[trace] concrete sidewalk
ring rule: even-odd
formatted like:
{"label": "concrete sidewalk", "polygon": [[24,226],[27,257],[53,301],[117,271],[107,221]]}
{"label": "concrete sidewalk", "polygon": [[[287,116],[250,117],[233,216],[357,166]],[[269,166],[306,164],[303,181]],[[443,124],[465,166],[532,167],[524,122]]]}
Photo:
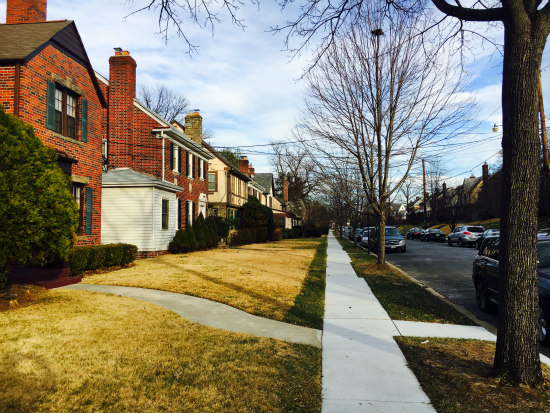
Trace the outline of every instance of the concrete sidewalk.
{"label": "concrete sidewalk", "polygon": [[88,291],[112,294],[129,297],[149,302],[168,309],[193,322],[235,332],[251,334],[264,337],[274,338],[300,344],[305,344],[317,347],[321,347],[321,331],[314,329],[286,323],[253,315],[224,304],[205,299],[171,292],[149,289],[106,285],[77,284],[64,287],[62,289],[84,290]]}
{"label": "concrete sidewalk", "polygon": [[364,280],[357,277],[350,263],[349,257],[342,249],[331,233],[328,238],[325,313],[322,346],[323,361],[322,368],[323,413],[352,413],[359,412],[394,413],[405,412],[410,413],[435,412],[428,398],[422,390],[415,376],[407,366],[406,360],[393,337],[401,333],[376,298]]}

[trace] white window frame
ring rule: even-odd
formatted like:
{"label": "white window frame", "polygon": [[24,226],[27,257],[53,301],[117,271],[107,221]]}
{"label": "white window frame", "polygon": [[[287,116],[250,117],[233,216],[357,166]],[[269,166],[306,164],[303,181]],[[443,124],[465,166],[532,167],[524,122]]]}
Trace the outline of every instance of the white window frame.
{"label": "white window frame", "polygon": [[176,172],[180,173],[181,171],[179,170],[180,160],[179,161],[180,150],[179,146],[175,144],[173,144],[173,171]]}
{"label": "white window frame", "polygon": [[192,153],[188,153],[188,157],[187,174],[188,178],[192,178],[193,177],[194,169],[193,171],[194,163],[193,155]]}

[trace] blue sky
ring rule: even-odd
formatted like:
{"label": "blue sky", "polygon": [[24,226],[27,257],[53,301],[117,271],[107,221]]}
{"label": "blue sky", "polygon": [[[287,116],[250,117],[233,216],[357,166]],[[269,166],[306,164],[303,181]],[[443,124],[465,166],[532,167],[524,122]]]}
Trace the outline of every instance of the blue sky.
{"label": "blue sky", "polygon": [[[275,2],[262,2],[259,10],[254,6],[247,6],[239,10],[247,26],[244,31],[233,25],[227,15],[222,15],[222,22],[216,25],[213,36],[209,29],[202,29],[190,22],[186,22],[186,32],[194,43],[200,46],[198,53],[188,56],[186,43],[173,32],[167,41],[158,34],[157,15],[153,12],[144,12],[124,18],[145,1],[126,2],[121,0],[64,0],[48,0],[48,20],[70,19],[75,21],[95,70],[108,77],[108,60],[116,46],[128,50],[137,62],[137,86],[164,83],[188,98],[192,109],[200,108],[205,128],[213,131],[214,136],[210,143],[215,146],[240,146],[259,145],[290,138],[290,133],[299,116],[299,110],[303,103],[304,84],[298,80],[307,62],[307,55],[299,59],[293,59],[284,51],[283,36],[268,32],[271,26],[284,23],[294,12],[289,9],[282,14]],[[473,143],[458,150],[449,150],[442,154],[442,162],[448,180],[452,186],[471,174],[481,175],[481,166],[476,166],[490,157],[489,163],[496,161],[498,157],[493,155],[500,149],[500,138],[490,130],[493,124],[501,124],[500,105],[501,58],[488,47],[484,49],[476,45],[477,55],[469,57],[468,66],[472,80],[469,92],[477,101],[477,118],[482,122],[475,135],[459,138]],[[270,147],[242,148],[258,172],[272,171],[269,155],[262,155],[251,152],[270,152]],[[549,82],[545,81],[550,71],[546,68],[543,72],[543,94],[548,95]],[[0,0],[0,23],[5,21],[6,0]]]}

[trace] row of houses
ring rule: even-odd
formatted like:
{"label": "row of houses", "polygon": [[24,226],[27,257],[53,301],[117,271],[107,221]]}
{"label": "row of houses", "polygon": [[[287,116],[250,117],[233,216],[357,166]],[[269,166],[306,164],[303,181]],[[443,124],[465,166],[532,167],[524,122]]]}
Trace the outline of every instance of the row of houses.
{"label": "row of houses", "polygon": [[118,242],[129,242],[137,245],[141,256],[155,255],[166,249],[176,231],[192,224],[199,214],[235,218],[251,193],[272,209],[279,225],[288,227],[293,224],[292,217],[286,211],[285,200],[276,199],[272,174],[256,174],[245,156],[236,168],[202,139],[202,117],[198,110],[188,113],[183,124],[166,120],[136,99],[136,62],[128,51],[117,48],[109,59],[109,78],[94,72],[74,20],[46,21],[47,0],[7,0],[6,24],[0,24],[0,103],[4,109],[34,127],[35,133],[47,145],[55,149],[61,169],[70,177],[71,190],[80,212],[76,245],[85,245]]}

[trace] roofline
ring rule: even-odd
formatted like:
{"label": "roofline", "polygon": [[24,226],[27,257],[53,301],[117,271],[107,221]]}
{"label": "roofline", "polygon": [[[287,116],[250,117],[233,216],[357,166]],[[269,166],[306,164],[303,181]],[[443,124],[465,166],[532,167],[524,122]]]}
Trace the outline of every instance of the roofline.
{"label": "roofline", "polygon": [[228,160],[211,146],[207,142],[203,141],[203,146],[215,157],[221,160],[224,164],[230,168],[230,172],[240,177],[247,182],[249,182],[253,181],[253,179],[247,175],[245,174],[237,168]]}
{"label": "roofline", "polygon": [[98,72],[94,70],[94,72],[97,78],[101,81],[108,86],[110,85],[109,80],[102,75]]}

